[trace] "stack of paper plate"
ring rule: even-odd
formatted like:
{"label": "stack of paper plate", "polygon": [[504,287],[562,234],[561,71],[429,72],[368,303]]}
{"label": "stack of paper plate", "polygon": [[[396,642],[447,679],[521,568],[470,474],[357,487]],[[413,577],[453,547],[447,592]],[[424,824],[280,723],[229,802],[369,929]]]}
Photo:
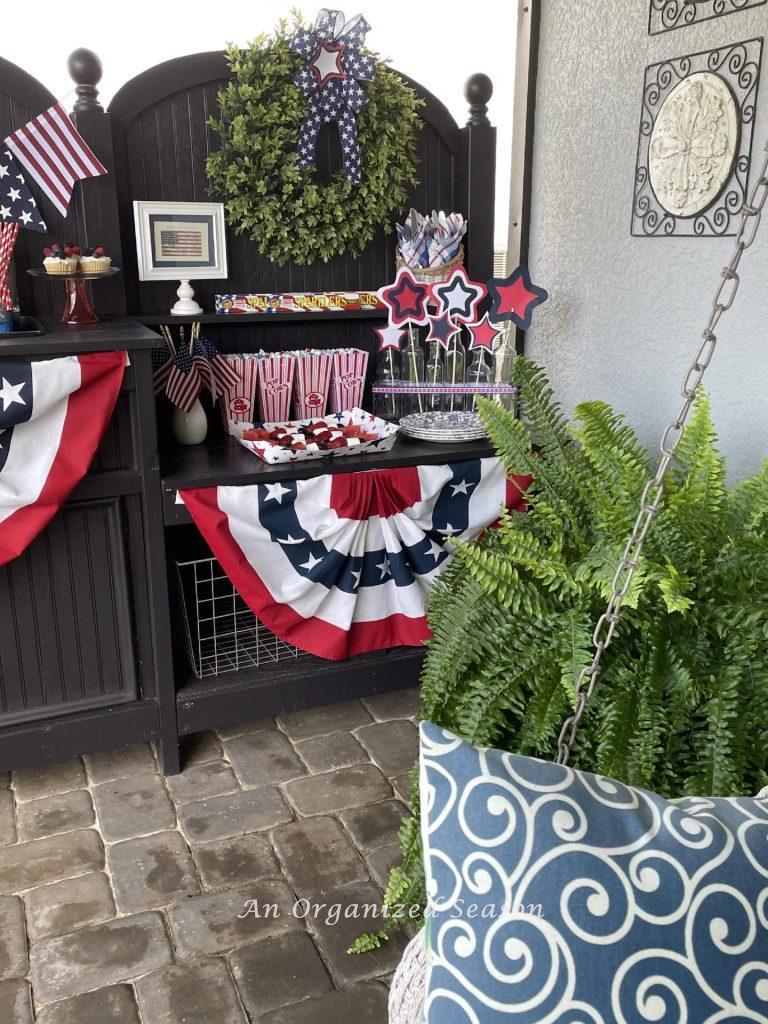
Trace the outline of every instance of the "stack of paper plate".
{"label": "stack of paper plate", "polygon": [[481,439],[487,436],[484,425],[476,413],[459,411],[451,412],[436,412],[413,413],[400,419],[400,428],[402,433],[415,439],[438,442],[461,442]]}

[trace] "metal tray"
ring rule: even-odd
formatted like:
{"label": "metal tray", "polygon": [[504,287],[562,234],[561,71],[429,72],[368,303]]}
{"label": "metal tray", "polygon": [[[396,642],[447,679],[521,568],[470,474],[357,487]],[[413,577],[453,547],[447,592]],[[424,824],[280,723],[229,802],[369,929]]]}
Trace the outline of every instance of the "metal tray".
{"label": "metal tray", "polygon": [[46,330],[43,324],[38,320],[29,316],[17,314],[12,314],[13,328],[10,332],[6,332],[0,333],[0,340],[7,338],[19,338],[41,336],[45,334]]}

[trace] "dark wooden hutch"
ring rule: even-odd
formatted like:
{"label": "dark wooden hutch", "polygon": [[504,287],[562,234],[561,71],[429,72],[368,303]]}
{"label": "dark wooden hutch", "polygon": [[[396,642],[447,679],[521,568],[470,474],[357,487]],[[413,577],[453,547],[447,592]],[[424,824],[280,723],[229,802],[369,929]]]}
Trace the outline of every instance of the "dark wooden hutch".
{"label": "dark wooden hutch", "polygon": [[[207,123],[228,73],[223,53],[198,54],[166,62],[136,77],[119,91],[106,112],[98,102],[99,63],[89,51],[75,51],[68,64],[78,92],[72,116],[110,175],[79,185],[66,221],[43,203],[50,230],[47,238],[104,245],[124,273],[96,285],[95,304],[105,320],[92,328],[60,328],[56,316],[63,300],[62,282],[31,278],[25,271],[42,263],[44,236],[22,230],[16,250],[16,281],[22,311],[43,319],[48,333],[35,339],[0,339],[0,370],[4,359],[126,349],[130,360],[116,411],[92,467],[61,512],[24,554],[0,570],[0,771],[146,740],[156,740],[166,771],[179,771],[179,736],[287,710],[415,684],[422,652],[408,647],[365,655],[339,663],[312,657],[200,680],[189,670],[172,573],[173,562],[207,550],[177,495],[178,488],[272,481],[329,472],[458,460],[489,453],[485,445],[438,447],[400,440],[390,454],[269,468],[225,436],[211,415],[209,440],[191,449],[176,445],[153,395],[150,350],[157,342],[156,325],[186,320],[169,316],[175,285],[138,282],[132,206],[135,199],[210,200],[204,162],[218,140]],[[491,276],[496,132],[485,116],[492,83],[480,74],[468,81],[469,122],[461,129],[441,102],[416,83],[411,83],[422,99],[419,180],[409,206],[463,211],[471,222],[466,259],[470,274],[483,281]],[[261,256],[253,242],[229,232],[229,280],[197,283],[197,301],[212,310],[214,293],[376,289],[394,276],[394,235],[381,233],[358,259],[339,257],[326,264],[276,266]],[[270,315],[269,322],[207,314],[199,318],[223,352],[340,344],[371,348],[377,312]],[[0,59],[0,139],[55,101],[46,89],[18,67]],[[319,139],[319,179],[341,165],[338,144],[327,125]]]}

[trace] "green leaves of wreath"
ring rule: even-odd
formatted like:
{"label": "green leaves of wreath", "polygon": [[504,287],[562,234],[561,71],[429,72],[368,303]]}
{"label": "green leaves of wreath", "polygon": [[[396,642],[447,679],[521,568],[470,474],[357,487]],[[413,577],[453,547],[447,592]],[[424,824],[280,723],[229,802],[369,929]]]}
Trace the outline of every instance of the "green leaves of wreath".
{"label": "green leaves of wreath", "polygon": [[355,186],[338,170],[327,185],[318,182],[315,169],[297,169],[297,139],[306,108],[305,99],[293,80],[301,59],[289,49],[290,39],[302,20],[295,14],[292,26],[282,20],[272,36],[262,35],[246,48],[231,46],[226,56],[234,77],[219,94],[220,115],[209,122],[221,137],[221,148],[208,157],[207,168],[213,193],[225,199],[228,221],[238,234],[249,234],[261,253],[276,263],[307,264],[346,253],[357,257],[382,225],[390,229],[393,219],[404,212],[412,186],[416,183],[416,138],[420,100],[398,75],[379,63],[374,81],[364,84],[370,102],[357,116],[362,162],[362,182]]}

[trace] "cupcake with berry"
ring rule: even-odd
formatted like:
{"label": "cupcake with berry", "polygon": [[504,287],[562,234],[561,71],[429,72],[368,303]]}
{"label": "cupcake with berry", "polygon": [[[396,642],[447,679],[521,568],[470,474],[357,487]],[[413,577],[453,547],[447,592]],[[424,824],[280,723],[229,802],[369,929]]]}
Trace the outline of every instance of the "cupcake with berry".
{"label": "cupcake with berry", "polygon": [[45,269],[49,274],[68,275],[76,273],[79,268],[79,255],[80,251],[78,246],[69,244],[53,243],[55,244],[44,249],[45,257],[43,263]]}
{"label": "cupcake with berry", "polygon": [[80,269],[82,273],[103,273],[110,269],[111,265],[111,258],[106,255],[104,247],[100,245],[93,247],[85,248],[80,256]]}

